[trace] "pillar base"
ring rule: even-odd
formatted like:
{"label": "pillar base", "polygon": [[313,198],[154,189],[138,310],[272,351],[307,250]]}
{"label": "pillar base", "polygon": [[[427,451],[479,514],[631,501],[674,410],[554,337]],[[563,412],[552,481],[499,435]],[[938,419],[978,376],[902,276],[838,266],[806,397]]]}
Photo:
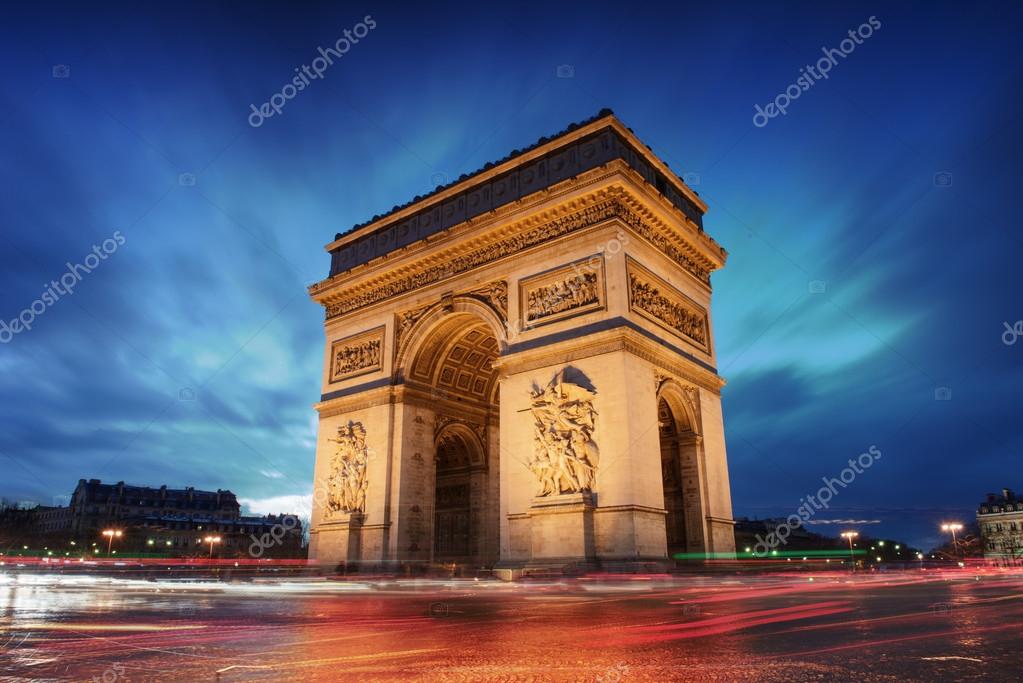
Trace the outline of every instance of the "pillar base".
{"label": "pillar base", "polygon": [[531,558],[526,568],[552,568],[556,566],[588,564],[596,560],[593,519],[594,501],[591,491],[535,497],[527,514],[531,529]]}
{"label": "pillar base", "polygon": [[362,529],[364,517],[363,512],[341,512],[318,525],[317,559],[325,566],[334,565],[347,565],[359,563],[360,558]]}

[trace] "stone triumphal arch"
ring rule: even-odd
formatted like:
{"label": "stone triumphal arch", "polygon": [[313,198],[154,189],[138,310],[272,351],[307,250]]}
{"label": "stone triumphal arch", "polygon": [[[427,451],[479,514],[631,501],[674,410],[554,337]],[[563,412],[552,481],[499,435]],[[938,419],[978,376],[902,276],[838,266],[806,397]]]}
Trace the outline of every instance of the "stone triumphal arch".
{"label": "stone triumphal arch", "polygon": [[710,313],[710,273],[724,265],[726,252],[702,230],[706,204],[609,111],[600,115],[342,234],[327,246],[331,259],[330,277],[310,287],[310,295],[326,309],[325,348],[309,555],[325,564],[362,563],[374,566],[437,562],[514,568],[663,560],[679,554],[734,552],[728,473]]}

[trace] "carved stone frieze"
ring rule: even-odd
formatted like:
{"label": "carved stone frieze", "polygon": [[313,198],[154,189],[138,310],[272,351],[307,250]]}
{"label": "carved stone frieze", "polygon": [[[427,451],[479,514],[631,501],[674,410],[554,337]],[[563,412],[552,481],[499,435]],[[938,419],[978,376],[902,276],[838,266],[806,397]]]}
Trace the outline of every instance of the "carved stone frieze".
{"label": "carved stone frieze", "polygon": [[335,341],[331,344],[330,371],[329,379],[331,383],[341,381],[367,373],[381,370],[383,361],[384,331],[383,326],[375,329]]}
{"label": "carved stone frieze", "polygon": [[613,218],[621,220],[657,247],[669,257],[703,283],[709,285],[709,268],[695,259],[666,236],[652,227],[618,195],[593,204],[583,209],[489,244],[470,252],[456,255],[437,264],[379,286],[347,295],[326,304],[326,317],[330,319],[470,270],[570,233]]}
{"label": "carved stone frieze", "polygon": [[701,306],[660,278],[654,275],[630,258],[628,262],[629,296],[630,309],[639,313],[686,339],[705,352],[710,354],[707,313]]}
{"label": "carved stone frieze", "polygon": [[602,257],[594,256],[528,278],[520,282],[520,298],[523,314],[522,325],[523,329],[604,308],[604,266]]}

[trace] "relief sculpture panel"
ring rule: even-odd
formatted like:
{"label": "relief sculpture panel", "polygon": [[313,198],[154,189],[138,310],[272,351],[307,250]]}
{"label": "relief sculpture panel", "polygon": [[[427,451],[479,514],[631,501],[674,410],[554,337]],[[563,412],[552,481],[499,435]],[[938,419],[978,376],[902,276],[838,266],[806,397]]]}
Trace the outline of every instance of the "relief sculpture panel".
{"label": "relief sculpture panel", "polygon": [[705,353],[710,353],[708,317],[705,310],[694,301],[630,258],[627,262],[629,286],[629,301],[630,309],[675,333]]}
{"label": "relief sculpture panel", "polygon": [[557,374],[545,388],[535,387],[531,394],[531,410],[534,420],[534,451],[530,466],[539,483],[537,495],[543,496],[592,490],[599,461],[599,451],[593,436],[597,414],[593,405],[594,391],[565,380],[563,371]]}
{"label": "relief sculpture panel", "polygon": [[331,346],[330,371],[329,381],[333,383],[382,369],[384,336],[384,328],[380,327],[373,330],[339,340],[334,341]]}
{"label": "relief sculpture panel", "polygon": [[332,457],[330,474],[327,479],[327,507],[330,512],[364,512],[367,486],[367,470],[369,454],[366,442],[366,430],[362,423],[351,421],[338,427],[337,438],[327,440],[338,445]]}
{"label": "relief sculpture panel", "polygon": [[601,309],[605,307],[604,272],[603,256],[593,256],[525,279],[520,282],[520,299],[522,310],[522,328],[525,329]]}

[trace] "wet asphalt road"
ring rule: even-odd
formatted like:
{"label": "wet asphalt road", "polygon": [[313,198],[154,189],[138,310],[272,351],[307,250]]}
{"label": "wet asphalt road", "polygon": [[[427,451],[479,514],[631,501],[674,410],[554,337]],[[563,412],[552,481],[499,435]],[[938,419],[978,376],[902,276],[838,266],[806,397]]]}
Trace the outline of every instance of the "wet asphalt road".
{"label": "wet asphalt road", "polygon": [[0,681],[94,680],[115,683],[134,681],[584,681],[609,683],[651,681],[1023,681],[1023,572],[961,571],[915,571],[857,576],[835,573],[760,576],[660,577],[517,584],[466,581],[372,582],[181,583],[38,575],[0,575]]}

